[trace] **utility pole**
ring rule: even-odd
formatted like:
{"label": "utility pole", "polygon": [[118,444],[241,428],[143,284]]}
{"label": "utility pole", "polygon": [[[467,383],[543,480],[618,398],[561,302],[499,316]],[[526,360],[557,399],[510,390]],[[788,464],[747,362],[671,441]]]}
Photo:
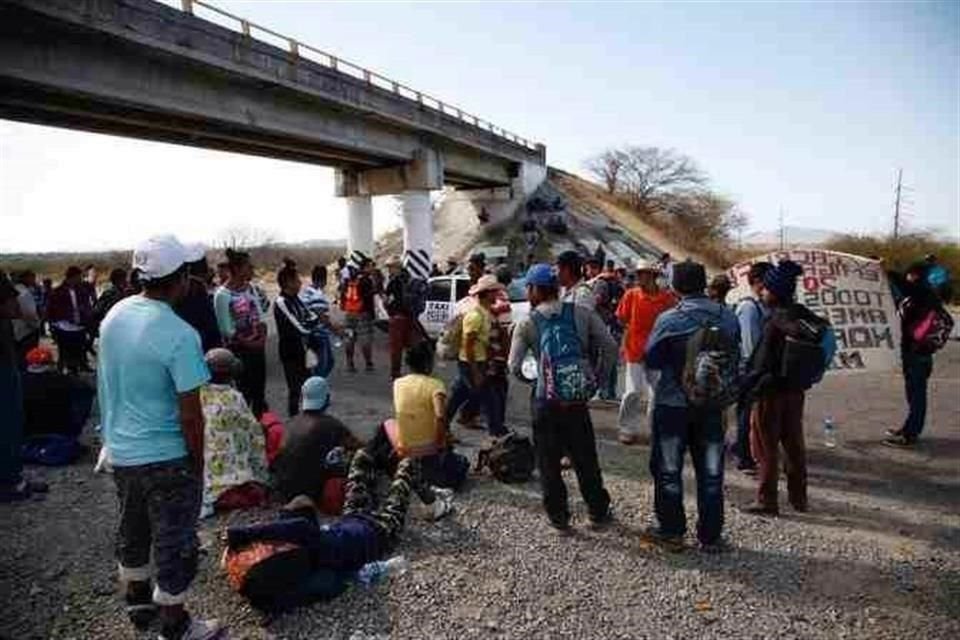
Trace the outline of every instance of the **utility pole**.
{"label": "utility pole", "polygon": [[783,208],[784,207],[780,206],[779,211],[779,249],[781,252],[785,250],[785,236],[784,215]]}
{"label": "utility pole", "polygon": [[896,189],[895,205],[893,229],[893,239],[896,240],[899,238],[900,229],[901,207],[902,177],[902,167],[898,171],[898,175]]}

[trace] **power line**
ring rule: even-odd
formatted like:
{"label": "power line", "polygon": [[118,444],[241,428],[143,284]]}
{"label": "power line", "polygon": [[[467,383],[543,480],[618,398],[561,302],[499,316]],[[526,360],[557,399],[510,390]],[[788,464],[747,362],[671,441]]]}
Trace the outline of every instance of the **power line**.
{"label": "power line", "polygon": [[895,203],[893,229],[893,236],[894,240],[898,240],[900,232],[901,214],[902,175],[902,168],[898,168]]}

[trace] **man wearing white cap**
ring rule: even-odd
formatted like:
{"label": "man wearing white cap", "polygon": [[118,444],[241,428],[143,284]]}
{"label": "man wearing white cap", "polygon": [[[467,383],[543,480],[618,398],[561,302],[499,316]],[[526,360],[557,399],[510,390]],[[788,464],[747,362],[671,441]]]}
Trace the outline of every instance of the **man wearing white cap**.
{"label": "man wearing white cap", "polygon": [[144,629],[159,611],[162,639],[190,640],[215,638],[221,633],[218,623],[191,619],[184,606],[188,588],[196,574],[198,553],[196,524],[200,508],[204,459],[204,425],[199,388],[209,380],[198,333],[174,313],[172,306],[186,292],[186,251],[173,235],[153,237],[136,247],[132,265],[140,272],[144,293],[126,298],[111,309],[102,323],[98,368],[98,391],[105,444],[111,455],[120,508],[117,546],[121,581],[125,583],[127,608],[132,623]]}

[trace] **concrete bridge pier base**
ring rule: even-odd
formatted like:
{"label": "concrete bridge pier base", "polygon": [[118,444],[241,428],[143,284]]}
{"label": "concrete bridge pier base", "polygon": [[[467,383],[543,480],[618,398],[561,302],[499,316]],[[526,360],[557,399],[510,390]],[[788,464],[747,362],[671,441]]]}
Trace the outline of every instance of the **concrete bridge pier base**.
{"label": "concrete bridge pier base", "polygon": [[433,228],[432,211],[429,190],[405,190],[401,196],[401,205],[403,224],[403,239],[404,245],[403,264],[414,278],[427,279],[430,273],[433,261]]}
{"label": "concrete bridge pier base", "polygon": [[373,216],[372,199],[369,195],[346,196],[348,223],[348,241],[347,245],[349,260],[354,266],[359,266],[363,259],[373,257],[374,249]]}

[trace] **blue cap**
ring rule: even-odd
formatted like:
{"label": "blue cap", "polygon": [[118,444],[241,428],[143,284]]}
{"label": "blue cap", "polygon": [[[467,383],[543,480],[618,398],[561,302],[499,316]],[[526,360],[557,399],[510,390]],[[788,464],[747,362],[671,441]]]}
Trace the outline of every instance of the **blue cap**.
{"label": "blue cap", "polygon": [[302,410],[307,411],[324,411],[329,405],[330,400],[329,391],[329,387],[326,379],[319,376],[315,376],[307,379],[302,386]]}
{"label": "blue cap", "polygon": [[557,278],[551,265],[544,263],[539,263],[531,266],[528,270],[526,276],[526,284],[533,286],[554,287],[558,286]]}

